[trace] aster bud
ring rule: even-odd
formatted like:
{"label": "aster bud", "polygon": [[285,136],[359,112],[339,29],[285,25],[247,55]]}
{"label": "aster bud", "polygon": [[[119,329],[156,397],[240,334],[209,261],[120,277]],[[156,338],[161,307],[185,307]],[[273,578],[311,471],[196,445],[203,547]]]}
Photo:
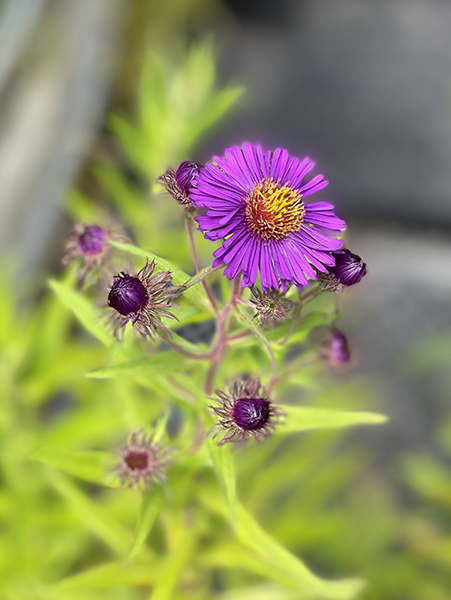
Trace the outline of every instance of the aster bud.
{"label": "aster bud", "polygon": [[260,380],[256,378],[245,381],[239,380],[235,382],[231,390],[224,392],[220,390],[215,391],[218,398],[212,398],[219,406],[210,406],[213,412],[219,417],[219,421],[213,428],[215,438],[222,436],[218,444],[222,445],[228,442],[239,441],[245,441],[251,437],[259,441],[266,439],[274,428],[280,418],[286,415],[276,407],[269,398],[267,391],[260,385]]}
{"label": "aster bud", "polygon": [[200,171],[203,166],[199,163],[195,162],[191,162],[185,161],[179,167],[176,172],[175,176],[177,184],[180,190],[188,197],[195,180],[196,176]]}
{"label": "aster bud", "polygon": [[363,261],[360,256],[352,253],[346,249],[342,249],[341,251],[332,253],[335,260],[335,266],[329,268],[327,273],[317,272],[320,287],[326,291],[341,291],[346,287],[357,284],[366,273],[366,265]]}
{"label": "aster bud", "polygon": [[105,230],[101,227],[97,225],[88,226],[82,223],[78,222],[74,226],[66,245],[62,260],[63,264],[68,264],[74,261],[81,261],[82,267],[82,279],[85,277],[88,271],[99,269],[103,262],[109,251],[108,236]]}
{"label": "aster bud", "polygon": [[195,184],[196,177],[203,167],[200,163],[185,161],[178,168],[176,172],[172,169],[168,168],[165,173],[158,178],[157,182],[164,186],[167,192],[180,204],[186,207],[192,206],[192,201],[190,197],[190,193]]}
{"label": "aster bud", "polygon": [[149,298],[147,291],[143,284],[138,277],[129,275],[123,272],[119,275],[116,275],[108,296],[108,305],[116,310],[122,315],[127,316],[140,310],[145,307]]}
{"label": "aster bud", "polygon": [[350,365],[351,361],[351,354],[347,338],[340,330],[333,328],[328,339],[323,344],[321,355],[323,359],[327,361],[333,368],[342,368]]}
{"label": "aster bud", "polygon": [[181,294],[185,288],[173,285],[170,271],[155,272],[156,262],[147,263],[137,274],[130,274],[123,271],[115,276],[108,295],[108,305],[117,312],[112,315],[113,323],[116,337],[120,331],[123,335],[124,328],[129,321],[143,335],[155,336],[157,328],[168,334],[169,331],[162,322],[162,318],[177,319],[168,309]]}
{"label": "aster bud", "polygon": [[87,225],[77,221],[72,231],[66,244],[64,253],[62,259],[63,264],[68,264],[72,262],[78,261],[80,267],[78,275],[78,280],[86,284],[87,276],[99,277],[102,272],[108,271],[112,248],[110,242],[112,241],[129,242],[128,238],[120,233],[115,233],[98,225]]}

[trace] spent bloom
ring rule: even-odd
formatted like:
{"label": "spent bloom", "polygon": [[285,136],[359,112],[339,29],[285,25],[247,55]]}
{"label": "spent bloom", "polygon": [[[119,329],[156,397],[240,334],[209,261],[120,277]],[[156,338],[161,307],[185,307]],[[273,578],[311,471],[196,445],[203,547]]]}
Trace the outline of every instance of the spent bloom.
{"label": "spent bloom", "polygon": [[171,273],[167,271],[162,271],[155,273],[155,261],[146,262],[144,267],[136,274],[129,274],[125,272],[115,275],[108,297],[108,305],[116,311],[113,317],[116,335],[131,321],[138,331],[144,335],[154,336],[158,328],[168,334],[168,330],[162,322],[162,317],[176,319],[167,309],[171,307],[174,300],[179,296],[184,288],[172,285]]}
{"label": "spent bloom", "polygon": [[166,459],[169,451],[167,448],[162,448],[160,444],[156,442],[153,434],[148,437],[144,429],[131,434],[126,444],[122,449],[120,453],[120,463],[112,470],[117,472],[123,486],[132,487],[139,487],[149,491],[152,483],[162,483],[166,478],[164,470],[167,463]]}
{"label": "spent bloom", "polygon": [[327,361],[333,368],[341,368],[350,366],[351,362],[351,353],[347,337],[339,330],[335,328],[332,328],[328,339],[323,342],[321,354],[323,359]]}
{"label": "spent bloom", "polygon": [[217,445],[222,445],[228,442],[244,441],[251,437],[259,441],[266,439],[271,433],[280,418],[285,414],[275,407],[269,398],[267,391],[261,386],[259,378],[236,381],[230,390],[225,392],[217,390],[216,394],[218,398],[212,398],[219,406],[209,406],[219,418],[219,422],[211,428],[214,433],[213,438],[222,437]]}
{"label": "spent bloom", "polygon": [[285,321],[290,316],[294,309],[295,304],[278,291],[272,289],[262,292],[256,288],[253,290],[254,298],[250,300],[254,304],[255,312],[254,318],[259,318],[262,325],[264,326],[268,325],[271,327],[278,323]]}
{"label": "spent bloom", "polygon": [[186,207],[192,206],[192,200],[190,196],[191,191],[195,184],[196,177],[203,167],[200,163],[184,161],[179,167],[176,172],[170,168],[167,169],[164,174],[159,177],[157,181],[164,186],[167,192],[180,204]]}
{"label": "spent bloom", "polygon": [[360,256],[350,252],[348,249],[344,249],[339,252],[333,254],[335,261],[335,266],[329,268],[329,272],[325,274],[321,273],[318,276],[321,287],[326,290],[335,291],[340,291],[345,287],[357,284],[367,272],[365,263]]}
{"label": "spent bloom", "polygon": [[263,292],[270,288],[286,291],[292,283],[301,288],[311,280],[317,280],[317,271],[325,273],[336,264],[332,253],[340,250],[343,241],[325,234],[339,232],[345,229],[346,224],[334,214],[333,205],[326,202],[304,203],[307,197],[325,187],[328,183],[322,175],[317,175],[307,182],[303,181],[315,164],[308,157],[301,160],[290,156],[286,150],[280,148],[264,153],[260,147],[245,142],[241,149],[237,146],[226,149],[224,158],[216,157],[200,171],[196,178],[196,186],[190,191],[194,206],[207,208],[207,215],[197,217],[199,228],[212,241],[223,240],[222,246],[213,253],[215,257],[214,266],[226,264],[225,275],[231,279],[242,273],[242,286],[254,287],[259,273]]}

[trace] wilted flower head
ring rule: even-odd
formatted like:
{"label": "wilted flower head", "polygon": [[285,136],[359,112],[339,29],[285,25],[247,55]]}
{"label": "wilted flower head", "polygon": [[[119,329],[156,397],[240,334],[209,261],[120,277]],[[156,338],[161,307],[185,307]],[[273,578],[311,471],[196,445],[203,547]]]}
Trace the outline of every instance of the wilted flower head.
{"label": "wilted flower head", "polygon": [[278,323],[287,319],[293,311],[295,304],[278,291],[272,289],[262,292],[255,288],[253,291],[255,298],[251,300],[255,307],[255,318],[260,318],[261,324],[264,326],[268,325],[271,327]]}
{"label": "wilted flower head", "polygon": [[244,381],[239,380],[235,382],[231,390],[226,392],[216,391],[217,398],[212,398],[220,406],[209,406],[220,418],[218,423],[213,428],[214,434],[213,439],[223,436],[217,445],[222,445],[228,442],[244,441],[251,437],[260,441],[268,437],[280,418],[284,416],[283,412],[276,408],[269,399],[268,394],[261,385],[259,378]]}
{"label": "wilted flower head", "polygon": [[131,434],[127,443],[120,452],[121,462],[112,470],[117,471],[123,486],[132,487],[139,487],[149,491],[152,483],[162,483],[166,478],[164,470],[168,453],[168,449],[162,449],[159,443],[155,442],[154,435],[147,436],[145,430],[141,430]]}
{"label": "wilted flower head", "polygon": [[319,279],[321,287],[326,290],[333,291],[341,291],[343,287],[357,284],[366,273],[366,265],[359,255],[351,253],[348,249],[344,249],[339,252],[333,253],[335,260],[335,266],[329,268],[329,272],[325,274],[319,274]]}
{"label": "wilted flower head", "polygon": [[321,354],[323,359],[327,361],[333,368],[342,368],[350,365],[351,361],[351,354],[346,336],[339,330],[335,328],[332,328],[328,339],[324,341]]}
{"label": "wilted flower head", "polygon": [[190,194],[195,206],[208,208],[206,215],[197,217],[199,228],[209,240],[224,240],[222,246],[213,253],[216,258],[213,265],[227,264],[224,274],[231,279],[242,273],[242,286],[253,287],[260,272],[262,290],[283,288],[284,293],[292,283],[301,288],[307,284],[309,279],[317,280],[317,271],[327,272],[327,268],[336,265],[331,252],[339,251],[343,242],[324,233],[344,231],[345,223],[335,215],[333,205],[325,202],[305,203],[305,198],[329,184],[320,174],[305,183],[304,178],[314,168],[314,163],[307,158],[301,160],[289,156],[287,151],[279,148],[272,152],[263,153],[261,147],[244,143],[242,148],[234,147],[226,149],[224,158],[214,157],[213,162],[205,166],[196,178],[196,186]]}
{"label": "wilted flower head", "polygon": [[157,181],[166,188],[167,192],[176,199],[179,204],[188,207],[192,205],[192,201],[190,195],[192,189],[195,184],[196,177],[203,167],[200,163],[184,161],[179,167],[176,172],[169,167],[164,174],[159,177]]}
{"label": "wilted flower head", "polygon": [[154,274],[155,268],[155,260],[144,266],[137,274],[129,274],[125,272],[116,275],[108,295],[108,305],[116,311],[114,318],[116,335],[130,321],[141,334],[154,336],[158,328],[168,333],[167,329],[161,321],[162,317],[177,319],[167,308],[171,307],[174,300],[180,296],[184,288],[172,285],[171,273],[167,271],[162,271]]}

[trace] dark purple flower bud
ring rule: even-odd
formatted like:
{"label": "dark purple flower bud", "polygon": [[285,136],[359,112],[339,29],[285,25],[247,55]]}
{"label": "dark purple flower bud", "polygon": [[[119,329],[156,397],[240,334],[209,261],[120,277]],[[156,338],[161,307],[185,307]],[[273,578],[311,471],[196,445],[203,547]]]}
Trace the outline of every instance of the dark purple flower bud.
{"label": "dark purple flower bud", "polygon": [[106,245],[105,232],[100,226],[93,225],[86,228],[86,229],[80,236],[78,242],[82,251],[85,255],[94,256],[101,254],[104,250]]}
{"label": "dark purple flower bud", "polygon": [[127,485],[131,487],[137,486],[147,490],[151,489],[151,483],[155,482],[160,483],[164,481],[165,477],[164,469],[169,449],[162,449],[159,443],[155,442],[153,434],[147,438],[145,430],[141,430],[132,434],[120,454],[121,458],[121,462],[114,469],[118,474],[121,480],[122,485]]}
{"label": "dark purple flower bud", "polygon": [[157,329],[169,336],[170,332],[163,322],[161,318],[176,319],[174,315],[168,310],[181,295],[185,287],[172,285],[172,279],[170,271],[163,271],[155,272],[156,264],[154,260],[148,263],[137,273],[132,275],[124,272],[115,276],[108,297],[108,305],[116,311],[111,317],[116,337],[123,338],[125,325],[130,321],[137,331],[144,335],[155,336]]}
{"label": "dark purple flower bud", "polygon": [[148,293],[145,287],[138,277],[129,275],[123,272],[119,275],[116,275],[108,296],[108,305],[113,308],[121,314],[127,316],[140,310],[146,307],[149,298]]}
{"label": "dark purple flower bud", "polygon": [[255,430],[262,429],[267,423],[270,417],[270,409],[271,405],[269,401],[263,398],[242,398],[235,401],[232,412],[234,422],[243,429],[248,430]]}
{"label": "dark purple flower bud", "polygon": [[330,337],[323,343],[322,356],[332,367],[338,368],[342,368],[351,364],[351,354],[347,338],[340,330],[333,328],[330,333]]}
{"label": "dark purple flower bud", "polygon": [[179,167],[175,173],[173,169],[169,168],[157,179],[157,182],[164,186],[167,192],[181,205],[187,207],[191,207],[192,203],[190,193],[194,185],[196,175],[200,172],[203,167],[200,163],[184,161]]}
{"label": "dark purple flower bud", "polygon": [[335,276],[339,283],[346,286],[350,286],[358,283],[366,273],[366,265],[363,261],[360,256],[352,253],[348,249],[344,249],[338,253],[333,253],[336,262],[335,266],[329,269],[331,273]]}
{"label": "dark purple flower bud", "polygon": [[213,427],[214,437],[222,436],[219,445],[235,441],[246,441],[250,436],[259,441],[267,438],[278,422],[285,414],[275,406],[268,397],[258,378],[245,381],[239,380],[235,382],[231,390],[224,392],[217,389],[216,394],[219,398],[212,398],[219,406],[209,406],[219,418],[219,422]]}
{"label": "dark purple flower bud", "polygon": [[188,196],[191,190],[194,181],[196,176],[202,168],[202,164],[195,162],[184,161],[179,167],[176,172],[175,176],[177,184],[182,193]]}

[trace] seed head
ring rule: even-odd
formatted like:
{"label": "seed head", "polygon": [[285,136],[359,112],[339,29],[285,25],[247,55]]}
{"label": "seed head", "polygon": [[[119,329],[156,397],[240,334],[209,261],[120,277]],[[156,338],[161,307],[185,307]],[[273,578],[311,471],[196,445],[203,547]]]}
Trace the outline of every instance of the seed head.
{"label": "seed head", "polygon": [[153,435],[147,436],[145,430],[140,430],[131,434],[126,444],[122,449],[120,453],[120,462],[113,470],[117,472],[123,486],[132,487],[138,487],[150,491],[152,483],[162,483],[166,478],[164,470],[167,463],[166,459],[168,454],[168,449],[163,449],[158,442],[156,442]]}
{"label": "seed head", "polygon": [[256,288],[253,291],[254,297],[251,301],[255,306],[255,314],[254,318],[259,318],[262,326],[268,325],[272,327],[278,323],[282,322],[289,318],[295,306],[295,304],[286,298],[284,294],[272,289],[262,292]]}

